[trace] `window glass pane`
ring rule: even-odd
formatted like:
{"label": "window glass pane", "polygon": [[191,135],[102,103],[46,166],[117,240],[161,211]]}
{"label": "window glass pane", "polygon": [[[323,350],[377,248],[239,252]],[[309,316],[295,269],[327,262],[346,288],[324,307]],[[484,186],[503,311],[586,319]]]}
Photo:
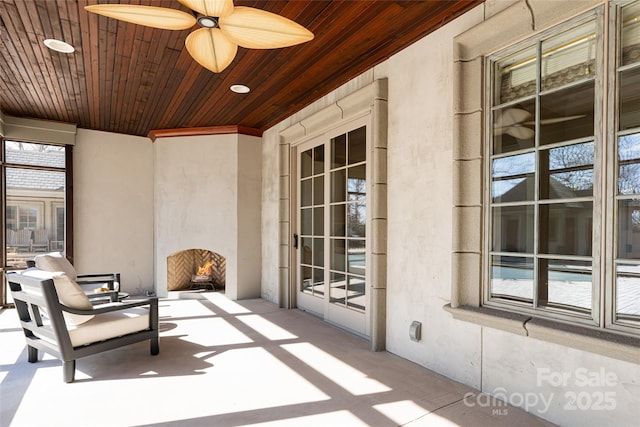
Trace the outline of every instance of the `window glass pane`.
{"label": "window glass pane", "polygon": [[540,199],[563,199],[577,197],[588,197],[593,195],[593,177],[594,147],[593,143],[571,145],[547,150],[540,151]]}
{"label": "window glass pane", "polygon": [[624,130],[634,128],[640,126],[640,68],[636,67],[619,73],[619,125],[619,130]]}
{"label": "window glass pane", "polygon": [[331,235],[334,236],[345,237],[346,233],[345,221],[346,217],[346,209],[344,204],[331,206]]}
{"label": "window glass pane", "polygon": [[345,239],[331,239],[331,269],[341,271],[346,271],[345,252],[346,254],[345,245]]}
{"label": "window glass pane", "polygon": [[313,194],[313,201],[314,205],[322,205],[324,201],[324,176],[323,175],[313,178],[313,187],[314,185]]}
{"label": "window glass pane", "polygon": [[558,87],[577,81],[595,77],[596,38],[595,34],[596,28],[595,21],[586,23],[542,42],[542,91]]}
{"label": "window glass pane", "polygon": [[314,246],[313,249],[313,262],[314,266],[320,266],[320,267],[324,266],[324,238],[314,238],[313,241]]}
{"label": "window glass pane", "polygon": [[640,61],[640,19],[638,18],[640,15],[640,3],[635,2],[623,8],[622,17],[622,23],[623,23],[621,39],[622,39],[622,44],[621,61],[622,65],[626,65]]}
{"label": "window glass pane", "polygon": [[313,174],[316,175],[324,173],[324,145],[320,145],[313,149],[313,160],[314,158],[313,167]]}
{"label": "window glass pane", "polygon": [[331,139],[332,149],[332,158],[331,167],[332,169],[342,167],[346,165],[346,135],[344,134]]}
{"label": "window glass pane", "polygon": [[594,136],[594,82],[590,81],[583,84],[551,93],[540,97],[540,144],[542,145]]}
{"label": "window glass pane", "polygon": [[533,206],[508,206],[504,207],[494,207],[492,210],[492,224],[493,234],[492,251],[497,252],[509,252],[532,253],[534,248],[533,228],[534,224],[534,210]]}
{"label": "window glass pane", "polygon": [[592,251],[593,202],[575,202],[573,203],[565,203],[545,205],[540,205],[539,210],[540,219],[539,230],[540,253],[551,254],[590,256]]}
{"label": "window glass pane", "polygon": [[305,151],[300,155],[301,167],[301,177],[304,178],[308,177],[312,175],[312,150],[310,149]]}
{"label": "window glass pane", "polygon": [[348,200],[363,200],[366,196],[366,165],[362,164],[362,165],[348,168]]}
{"label": "window glass pane", "polygon": [[535,100],[531,99],[503,109],[496,110],[493,115],[494,125],[494,130],[493,135],[494,141],[494,154],[500,154],[518,150],[532,148],[535,143],[534,137],[535,135]]}
{"label": "window glass pane", "polygon": [[307,179],[302,181],[301,182],[301,206],[310,206],[312,203],[312,198],[313,194],[312,189],[312,179]]}
{"label": "window glass pane", "polygon": [[640,194],[640,134],[621,136],[618,141],[618,161],[619,165],[618,178],[618,190],[619,194],[623,195]]}
{"label": "window glass pane", "polygon": [[538,301],[539,305],[585,313],[590,313],[592,305],[592,267],[590,262],[583,261],[555,260],[539,259],[539,274]]}
{"label": "window glass pane", "polygon": [[307,208],[305,209],[301,209],[301,235],[312,235],[312,208]]}
{"label": "window glass pane", "polygon": [[6,141],[5,146],[6,162],[16,164],[65,168],[65,146],[59,146],[42,144]]}
{"label": "window glass pane", "polygon": [[532,303],[533,299],[533,258],[502,256],[492,256],[491,274],[490,283],[490,297],[507,299],[521,302]]}
{"label": "window glass pane", "polygon": [[324,207],[313,208],[314,215],[313,222],[313,234],[317,236],[323,235],[324,231]]}
{"label": "window glass pane", "polygon": [[360,240],[348,239],[348,254],[347,258],[348,266],[348,272],[364,276],[366,272],[366,263],[365,240]]}
{"label": "window glass pane", "polygon": [[[33,258],[35,254],[47,252],[52,248],[51,242],[56,230],[56,224],[53,213],[55,206],[64,206],[66,174],[61,171],[41,170],[17,168],[5,168],[6,180],[6,215],[3,221],[6,231],[6,266],[19,268],[26,267],[26,261]],[[59,245],[64,247],[64,241]]]}
{"label": "window glass pane", "polygon": [[365,161],[366,159],[366,127],[362,127],[348,133],[348,163],[349,165]]}
{"label": "window glass pane", "polygon": [[640,322],[640,265],[628,264],[617,264],[616,285],[616,316],[618,320],[622,320]]}
{"label": "window glass pane", "polygon": [[535,182],[535,153],[530,153],[500,158],[492,160],[492,199],[494,203],[523,201],[534,199]]}
{"label": "window glass pane", "polygon": [[346,201],[346,169],[340,169],[342,170],[335,171],[331,173],[331,202],[342,202]]}
{"label": "window glass pane", "polygon": [[536,91],[536,46],[532,46],[496,62],[494,70],[495,84],[494,105],[499,105],[511,101],[533,95]]}
{"label": "window glass pane", "polygon": [[357,202],[348,204],[348,237],[366,237],[366,206],[364,202]]}
{"label": "window glass pane", "polygon": [[348,275],[347,295],[347,306],[354,309],[361,310],[365,310],[365,288],[366,290],[364,278]]}
{"label": "window glass pane", "polygon": [[618,253],[617,258],[622,259],[640,259],[640,199],[634,199],[618,200],[618,213],[617,217],[618,227]]}

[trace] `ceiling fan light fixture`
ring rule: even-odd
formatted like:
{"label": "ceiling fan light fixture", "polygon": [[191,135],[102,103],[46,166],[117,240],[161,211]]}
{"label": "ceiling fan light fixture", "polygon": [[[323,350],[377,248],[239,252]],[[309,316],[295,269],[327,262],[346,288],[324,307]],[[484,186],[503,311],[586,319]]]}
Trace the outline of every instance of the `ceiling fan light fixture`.
{"label": "ceiling fan light fixture", "polygon": [[63,53],[72,53],[76,50],[73,46],[63,41],[55,39],[45,39],[43,43],[47,47],[52,50]]}
{"label": "ceiling fan light fixture", "polygon": [[235,84],[230,87],[230,90],[236,93],[241,94],[249,93],[250,92],[250,88],[248,86],[240,84]]}
{"label": "ceiling fan light fixture", "polygon": [[201,16],[197,18],[197,20],[198,24],[203,27],[208,28],[218,28],[218,21],[215,17],[205,16]]}

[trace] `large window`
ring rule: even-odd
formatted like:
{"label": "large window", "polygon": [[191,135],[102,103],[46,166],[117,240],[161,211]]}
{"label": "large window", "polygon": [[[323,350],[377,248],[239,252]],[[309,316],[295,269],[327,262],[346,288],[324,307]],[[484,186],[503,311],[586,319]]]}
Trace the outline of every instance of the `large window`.
{"label": "large window", "polygon": [[2,184],[0,188],[3,209],[4,239],[2,246],[2,269],[7,270],[25,268],[27,260],[32,259],[35,255],[52,250],[65,251],[67,235],[68,201],[67,182],[70,170],[71,146],[31,143],[9,140],[2,140]]}
{"label": "large window", "polygon": [[488,57],[486,64],[487,73],[488,131],[485,209],[486,235],[483,304],[488,306],[640,334],[640,1],[612,6],[609,33],[605,33],[606,12],[600,9]]}

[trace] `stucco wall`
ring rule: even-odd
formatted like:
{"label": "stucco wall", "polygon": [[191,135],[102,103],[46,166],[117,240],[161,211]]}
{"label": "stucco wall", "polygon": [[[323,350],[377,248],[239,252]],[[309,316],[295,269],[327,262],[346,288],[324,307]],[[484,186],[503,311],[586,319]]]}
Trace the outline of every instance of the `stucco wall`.
{"label": "stucco wall", "polygon": [[154,143],[155,169],[155,277],[158,295],[166,295],[167,256],[180,250],[197,248],[210,250],[225,256],[227,265],[226,292],[232,299],[260,296],[260,243],[259,226],[261,169],[260,164],[260,138],[232,135],[161,138]]}
{"label": "stucco wall", "polygon": [[[640,400],[640,369],[639,365],[455,319],[441,308],[451,299],[452,196],[453,67],[453,38],[516,2],[524,11],[529,10],[523,1],[505,1],[495,0],[480,6],[360,76],[266,132],[263,137],[263,213],[262,222],[263,244],[263,297],[275,302],[280,301],[278,284],[281,279],[277,241],[278,223],[287,213],[278,211],[278,199],[289,190],[279,180],[279,131],[378,78],[389,78],[388,172],[388,209],[387,350],[476,388],[495,395],[551,421],[565,425],[631,425],[637,422],[637,405]],[[615,399],[615,408],[607,410],[567,409],[572,395],[566,392],[582,393],[582,398],[597,399],[606,392]],[[414,320],[422,322],[422,340],[417,343],[409,340],[409,325]],[[612,381],[600,387],[583,385],[584,375]],[[567,383],[558,385],[551,380],[558,375],[565,376]],[[484,403],[470,400],[469,405]]]}
{"label": "stucco wall", "polygon": [[120,272],[122,290],[139,295],[153,288],[153,146],[148,138],[78,129],[74,151],[74,262],[79,273]]}

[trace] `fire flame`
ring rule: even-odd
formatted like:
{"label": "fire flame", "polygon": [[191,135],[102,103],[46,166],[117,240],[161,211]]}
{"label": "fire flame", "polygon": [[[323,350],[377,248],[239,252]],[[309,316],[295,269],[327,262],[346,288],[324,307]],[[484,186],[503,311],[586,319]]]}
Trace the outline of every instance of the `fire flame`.
{"label": "fire flame", "polygon": [[199,267],[198,270],[197,274],[200,275],[211,275],[213,263],[210,261],[209,261],[204,265]]}

